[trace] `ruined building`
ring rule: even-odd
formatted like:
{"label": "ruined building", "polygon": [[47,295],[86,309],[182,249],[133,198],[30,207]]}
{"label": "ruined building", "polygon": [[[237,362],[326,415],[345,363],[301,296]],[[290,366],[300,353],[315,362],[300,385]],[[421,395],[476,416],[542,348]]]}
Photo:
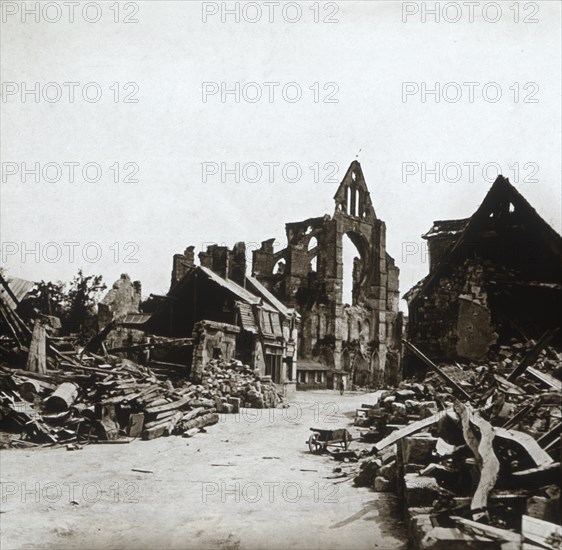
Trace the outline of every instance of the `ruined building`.
{"label": "ruined building", "polygon": [[218,358],[228,361],[235,359],[254,368],[263,376],[270,376],[284,395],[290,395],[296,388],[296,373],[297,343],[300,318],[294,310],[285,306],[256,279],[246,274],[246,248],[244,242],[239,242],[230,250],[225,246],[212,245],[199,254],[200,265],[195,265],[193,246],[187,248],[184,254],[174,255],[171,287],[166,296],[156,297],[156,305],[146,328],[151,334],[174,337],[194,337],[191,363],[191,376],[195,380],[208,360]]}
{"label": "ruined building", "polygon": [[[191,372],[196,378],[198,370],[209,358],[239,359],[282,386],[285,395],[296,389],[321,388],[336,389],[342,380],[363,386],[396,383],[400,377],[400,344],[402,319],[398,312],[399,293],[397,268],[386,250],[386,224],[376,216],[360,164],[355,160],[347,171],[336,193],[334,214],[286,224],[287,246],[282,251],[273,252],[273,239],[263,242],[261,248],[253,252],[252,277],[246,273],[246,248],[243,242],[235,244],[232,250],[225,246],[213,245],[198,254],[200,265],[195,265],[194,246],[188,247],[183,254],[174,254],[171,287],[166,296],[155,296],[143,315],[129,309],[119,323],[125,328],[165,337],[193,338]],[[343,240],[347,236],[356,247],[357,255],[353,261],[352,300],[348,305],[343,301]],[[114,307],[104,317],[108,322],[129,296],[133,284],[122,280],[119,293],[115,292],[106,298]]]}
{"label": "ruined building", "polygon": [[436,221],[430,231],[422,236],[428,241],[429,257],[429,275],[410,290],[404,297],[408,301],[409,311],[408,331],[410,340],[426,353],[436,358],[460,358],[476,360],[485,356],[493,345],[509,344],[511,339],[523,340],[538,339],[547,330],[558,326],[561,307],[561,265],[562,238],[538,214],[506,178],[499,176],[476,212],[469,219]]}
{"label": "ruined building", "polygon": [[[386,224],[376,216],[360,164],[354,160],[347,171],[334,197],[335,209],[333,214],[286,224],[287,246],[283,250],[273,251],[273,239],[263,242],[260,249],[253,252],[253,275],[288,307],[294,308],[301,314],[301,329],[299,337],[299,359],[307,368],[298,374],[303,386],[309,385],[305,372],[322,381],[321,371],[327,373],[327,388],[334,387],[334,379],[343,372],[349,373],[352,383],[360,385],[373,385],[396,382],[399,376],[400,353],[399,348],[401,322],[398,318],[399,290],[398,282],[399,270],[386,250]],[[358,256],[354,259],[352,304],[343,304],[343,240],[346,234],[356,247]],[[315,373],[313,366],[316,362],[318,366]]]}

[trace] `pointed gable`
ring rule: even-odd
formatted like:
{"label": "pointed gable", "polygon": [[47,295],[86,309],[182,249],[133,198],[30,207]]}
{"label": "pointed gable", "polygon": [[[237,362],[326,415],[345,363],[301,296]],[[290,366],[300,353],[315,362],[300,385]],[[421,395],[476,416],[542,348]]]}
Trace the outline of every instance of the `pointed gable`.
{"label": "pointed gable", "polygon": [[373,208],[370,196],[364,177],[360,163],[356,160],[351,163],[334,196],[336,206],[335,211],[360,219],[376,220],[376,215]]}
{"label": "pointed gable", "polygon": [[495,238],[496,253],[504,262],[508,255],[508,247],[520,246],[515,252],[521,256],[531,248],[535,251],[535,262],[528,261],[526,265],[533,271],[530,275],[536,275],[539,270],[544,279],[559,279],[560,265],[562,250],[562,238],[536,211],[508,180],[500,175],[495,181],[480,206],[468,221],[462,220],[464,228],[455,242],[440,260],[437,266],[430,274],[411,289],[404,297],[410,303],[428,291],[440,278],[447,269],[462,262],[470,251],[476,249],[476,245]]}

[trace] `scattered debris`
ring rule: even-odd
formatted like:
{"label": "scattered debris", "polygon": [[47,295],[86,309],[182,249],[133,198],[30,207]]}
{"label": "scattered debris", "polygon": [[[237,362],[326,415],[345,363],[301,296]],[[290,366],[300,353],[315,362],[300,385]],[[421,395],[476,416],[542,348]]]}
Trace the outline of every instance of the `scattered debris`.
{"label": "scattered debris", "polygon": [[380,492],[396,492],[404,502],[412,547],[422,549],[451,545],[457,548],[472,548],[479,544],[515,544],[514,548],[521,548],[521,544],[538,544],[546,548],[560,548],[561,503],[560,446],[562,420],[560,379],[561,355],[554,347],[539,346],[533,341],[502,347],[482,365],[433,365],[423,382],[402,382],[397,389],[383,392],[375,405],[363,404],[355,418],[355,424],[369,429],[363,433],[363,440],[375,444],[361,459],[355,478],[356,486],[369,486]]}
{"label": "scattered debris", "polygon": [[[251,368],[237,361],[225,362],[213,359],[205,366],[200,383],[195,384],[184,378],[175,380],[175,385],[156,376],[151,369],[124,358],[112,355],[101,356],[76,348],[70,341],[59,338],[56,345],[50,340],[46,359],[47,369],[37,372],[4,366],[0,360],[0,415],[2,430],[11,434],[9,445],[22,447],[35,445],[84,443],[127,443],[133,438],[153,439],[157,437],[187,433],[188,437],[206,427],[218,423],[220,413],[238,413],[241,407],[264,408],[275,407],[282,401],[270,377],[258,377]],[[14,338],[2,337],[0,348],[16,355],[26,355]],[[20,363],[26,364],[23,356]]]}

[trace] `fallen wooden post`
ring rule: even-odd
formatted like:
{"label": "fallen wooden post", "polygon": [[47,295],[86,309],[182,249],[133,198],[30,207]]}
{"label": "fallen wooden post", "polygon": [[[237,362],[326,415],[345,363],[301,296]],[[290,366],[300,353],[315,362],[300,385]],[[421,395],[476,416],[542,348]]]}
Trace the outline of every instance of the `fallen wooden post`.
{"label": "fallen wooden post", "polygon": [[546,331],[537,343],[525,356],[519,364],[508,377],[507,380],[511,382],[513,381],[526,371],[528,367],[533,365],[537,360],[541,352],[556,336],[560,330],[560,326]]}
{"label": "fallen wooden post", "polygon": [[457,394],[464,399],[470,401],[470,396],[455,382],[448,376],[434,363],[417,348],[413,344],[408,341],[404,339],[403,342],[410,351],[425,363],[445,381],[453,390]]}
{"label": "fallen wooden post", "polygon": [[507,530],[480,523],[457,516],[451,516],[451,519],[466,528],[470,531],[478,535],[480,535],[499,541],[521,543],[521,535]]}
{"label": "fallen wooden post", "polygon": [[45,374],[47,369],[46,360],[46,331],[44,321],[40,319],[36,319],[34,327],[26,365],[26,369],[31,372],[36,372],[41,374]]}

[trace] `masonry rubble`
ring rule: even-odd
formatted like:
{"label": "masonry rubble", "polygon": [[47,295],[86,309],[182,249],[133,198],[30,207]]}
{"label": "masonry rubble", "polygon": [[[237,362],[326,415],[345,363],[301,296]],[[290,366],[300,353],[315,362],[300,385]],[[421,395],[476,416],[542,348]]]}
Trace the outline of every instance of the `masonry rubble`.
{"label": "masonry rubble", "polygon": [[431,229],[422,237],[428,241],[429,255],[429,274],[403,296],[409,304],[408,338],[421,347],[431,356],[475,361],[485,357],[490,349],[497,345],[507,345],[513,338],[524,341],[539,338],[547,329],[559,326],[562,303],[562,287],[560,279],[562,264],[562,238],[536,211],[505,177],[499,175],[482,203],[469,219],[435,221]]}
{"label": "masonry rubble", "polygon": [[[71,337],[57,337],[52,329],[53,319],[42,316],[36,317],[33,331],[1,293],[0,312],[11,333],[0,336],[0,419],[3,432],[10,434],[4,438],[3,445],[28,447],[40,445],[68,444],[71,450],[76,443],[127,442],[134,438],[153,439],[160,436],[190,434],[219,421],[219,413],[238,413],[241,407],[264,408],[277,407],[282,401],[270,377],[262,376],[252,368],[236,360],[209,359],[203,364],[196,377],[170,375],[177,365],[155,361],[140,364],[116,353],[109,353],[102,345],[107,333],[103,330],[82,347],[77,346]],[[131,346],[137,350],[170,345],[170,339],[154,339],[150,342]],[[192,345],[187,339],[180,339],[171,345]],[[0,274],[0,283],[7,284]],[[130,282],[123,278],[125,288]]]}
{"label": "masonry rubble", "polygon": [[402,503],[412,547],[417,549],[462,548],[561,548],[562,542],[560,440],[562,421],[560,405],[562,394],[562,354],[556,346],[546,346],[546,336],[542,341],[516,342],[498,348],[485,360],[475,363],[432,365],[430,373],[422,379],[402,382],[397,389],[382,392],[377,404],[364,406],[357,416],[356,424],[364,430],[363,439],[374,444],[371,450],[362,457],[355,481],[355,485],[372,487],[375,491],[396,492]]}
{"label": "masonry rubble", "polygon": [[[471,219],[436,221],[426,236],[430,253],[429,274],[406,294],[409,307],[407,339],[403,340],[404,319],[398,311],[398,270],[386,249],[386,226],[375,214],[359,162],[352,163],[336,193],[334,214],[286,224],[287,247],[274,252],[272,239],[253,252],[252,276],[246,274],[246,246],[240,242],[232,247],[212,245],[200,253],[197,267],[193,245],[174,257],[170,291],[140,308],[140,284],[123,274],[99,305],[99,332],[84,348],[56,335],[56,320],[45,316],[21,317],[17,297],[0,274],[0,322],[5,334],[0,337],[0,421],[11,429],[10,444],[17,446],[108,441],[119,442],[182,434],[187,437],[218,421],[218,413],[237,413],[241,407],[274,408],[297,386],[335,388],[335,380],[349,379],[352,385],[386,387],[376,403],[363,405],[354,421],[370,451],[337,453],[337,460],[358,461],[355,484],[383,492],[395,492],[402,503],[413,548],[562,548],[561,495],[562,358],[559,327],[561,238],[501,175]],[[347,234],[360,252],[354,263],[352,304],[342,304],[342,239]],[[314,373],[313,383],[304,375]]]}

